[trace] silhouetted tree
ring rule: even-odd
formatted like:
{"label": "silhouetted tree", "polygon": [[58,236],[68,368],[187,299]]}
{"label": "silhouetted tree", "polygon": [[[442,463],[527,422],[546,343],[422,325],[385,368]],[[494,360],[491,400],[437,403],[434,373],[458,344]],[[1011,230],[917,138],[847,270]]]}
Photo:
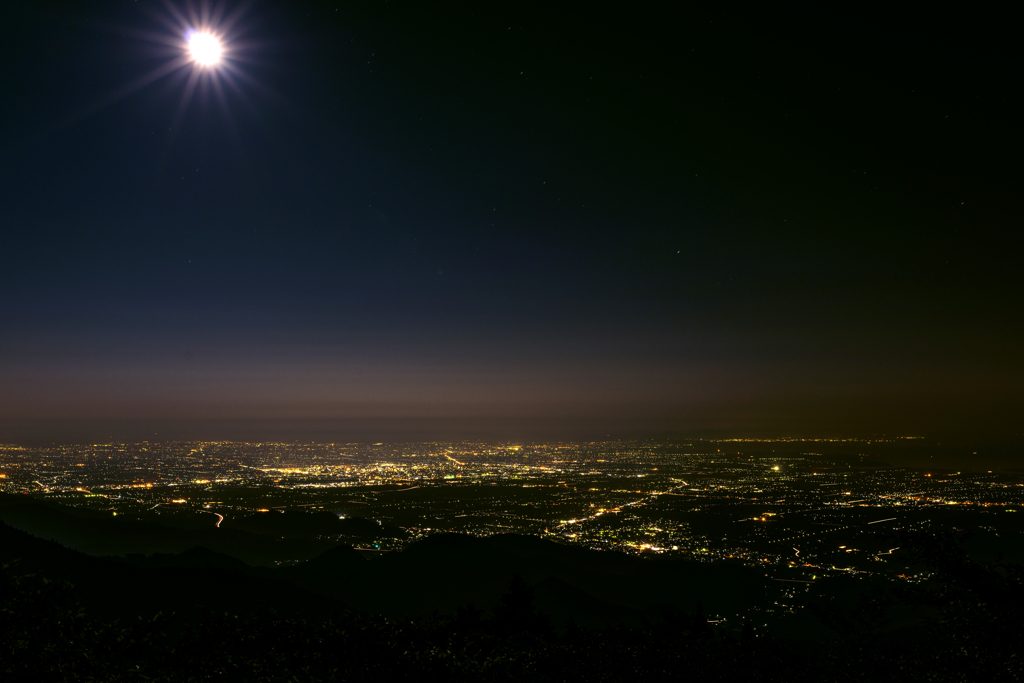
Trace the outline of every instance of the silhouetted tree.
{"label": "silhouetted tree", "polygon": [[752,643],[756,637],[753,627],[749,619],[744,619],[743,622],[740,639],[744,643]]}
{"label": "silhouetted tree", "polygon": [[518,633],[527,633],[540,634],[550,629],[550,625],[546,617],[537,613],[534,607],[534,591],[519,574],[513,574],[509,590],[502,596],[494,610],[494,624],[498,634],[507,635]]}
{"label": "silhouetted tree", "polygon": [[944,670],[949,680],[1024,681],[1024,658],[1017,654],[1021,640],[1021,616],[1024,611],[1024,566],[1005,562],[983,563],[971,560],[954,532],[919,532],[905,533],[900,540],[903,545],[912,549],[934,574],[930,581],[918,593],[922,602],[941,609],[941,618],[931,625],[932,632],[928,640],[929,647],[924,649],[930,661],[920,665]]}

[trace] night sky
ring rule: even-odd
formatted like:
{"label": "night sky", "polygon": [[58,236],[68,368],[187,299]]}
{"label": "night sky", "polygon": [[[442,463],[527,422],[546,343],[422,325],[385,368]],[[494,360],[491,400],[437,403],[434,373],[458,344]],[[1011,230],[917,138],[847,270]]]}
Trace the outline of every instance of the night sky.
{"label": "night sky", "polygon": [[[685,10],[676,2],[559,9],[558,3],[270,2],[197,4],[118,0],[86,3],[5,3],[0,131],[0,439],[185,438],[304,439],[523,438],[692,433],[793,434],[1018,434],[1023,432],[1021,264],[1019,41],[1006,18],[970,14],[897,16],[855,10],[793,15]],[[221,66],[203,69],[188,61],[184,33],[198,26],[221,34],[226,52]]]}

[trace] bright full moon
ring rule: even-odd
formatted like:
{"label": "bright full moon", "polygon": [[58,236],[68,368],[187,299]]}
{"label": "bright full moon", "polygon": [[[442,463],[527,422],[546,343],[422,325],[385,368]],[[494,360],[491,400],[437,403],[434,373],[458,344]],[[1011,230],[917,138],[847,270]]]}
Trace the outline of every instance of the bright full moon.
{"label": "bright full moon", "polygon": [[222,49],[219,40],[214,36],[208,33],[201,33],[197,32],[191,34],[188,39],[188,44],[190,52],[194,60],[199,64],[205,66],[211,66],[217,64],[220,60]]}

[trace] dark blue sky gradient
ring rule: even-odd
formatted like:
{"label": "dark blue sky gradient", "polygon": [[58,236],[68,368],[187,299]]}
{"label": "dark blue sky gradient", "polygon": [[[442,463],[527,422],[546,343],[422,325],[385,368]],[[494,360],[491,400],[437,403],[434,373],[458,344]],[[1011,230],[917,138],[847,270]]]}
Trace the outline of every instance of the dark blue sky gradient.
{"label": "dark blue sky gradient", "polygon": [[181,54],[172,10],[186,3],[40,3],[2,11],[17,33],[2,49],[8,69],[2,105],[3,230],[0,234],[0,438],[172,437],[243,438],[590,435],[723,429],[752,432],[1021,432],[1020,188],[1013,160],[1021,144],[1011,85],[1020,79],[1010,45],[989,18],[921,19],[680,14],[674,4],[583,15],[529,2],[431,8],[427,2],[213,4],[238,19],[226,33],[234,71],[182,104],[191,66],[117,97]]}

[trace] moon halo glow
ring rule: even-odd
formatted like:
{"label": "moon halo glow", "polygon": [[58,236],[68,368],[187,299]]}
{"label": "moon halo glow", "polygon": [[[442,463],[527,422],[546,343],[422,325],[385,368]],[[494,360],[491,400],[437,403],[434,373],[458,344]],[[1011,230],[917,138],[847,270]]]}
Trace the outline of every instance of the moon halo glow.
{"label": "moon halo glow", "polygon": [[202,66],[214,66],[220,61],[222,50],[220,41],[213,35],[209,33],[195,32],[188,37],[188,43],[189,51],[194,61]]}
{"label": "moon halo glow", "polygon": [[225,118],[235,125],[231,109],[239,105],[252,108],[251,94],[276,95],[268,87],[259,81],[252,68],[254,56],[266,42],[253,35],[255,17],[250,18],[247,3],[228,11],[227,0],[191,0],[183,0],[179,3],[163,0],[163,13],[157,7],[152,14],[157,26],[141,23],[131,28],[131,34],[144,42],[125,52],[126,59],[141,63],[139,58],[155,60],[156,64],[67,116],[54,130],[66,127],[160,81],[165,81],[164,93],[180,92],[179,104],[173,108],[167,131],[176,131],[185,118],[194,98],[206,110],[213,99]]}

